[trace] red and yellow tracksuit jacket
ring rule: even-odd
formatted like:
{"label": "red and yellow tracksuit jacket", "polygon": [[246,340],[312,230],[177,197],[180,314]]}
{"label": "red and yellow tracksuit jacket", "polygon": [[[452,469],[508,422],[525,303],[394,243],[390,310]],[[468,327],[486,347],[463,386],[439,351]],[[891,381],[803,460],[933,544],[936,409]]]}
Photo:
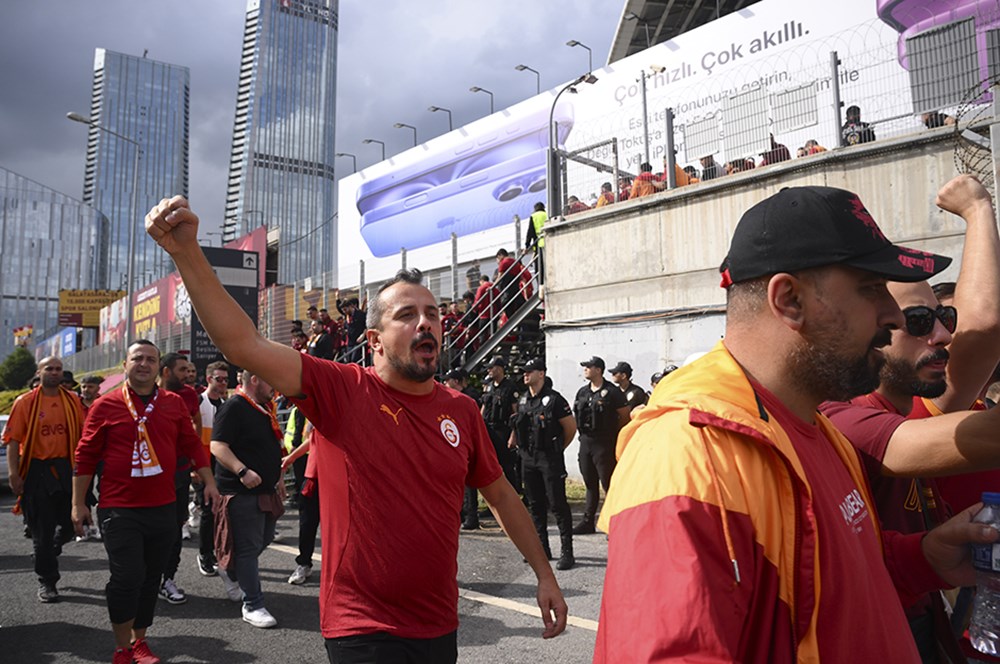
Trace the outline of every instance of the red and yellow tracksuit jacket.
{"label": "red and yellow tracksuit jacket", "polygon": [[[676,371],[658,385],[647,407],[621,432],[618,444],[619,461],[598,525],[609,534],[608,561],[594,663],[667,661],[818,662],[817,617],[821,587],[817,529],[810,486],[788,435],[762,408],[744,372],[720,342],[709,354],[693,364]],[[913,560],[919,553],[919,540],[888,533],[882,537],[888,571],[904,603],[912,600]],[[873,504],[856,451],[825,417],[816,417],[868,506]],[[870,515],[876,533],[881,533],[874,509]]]}

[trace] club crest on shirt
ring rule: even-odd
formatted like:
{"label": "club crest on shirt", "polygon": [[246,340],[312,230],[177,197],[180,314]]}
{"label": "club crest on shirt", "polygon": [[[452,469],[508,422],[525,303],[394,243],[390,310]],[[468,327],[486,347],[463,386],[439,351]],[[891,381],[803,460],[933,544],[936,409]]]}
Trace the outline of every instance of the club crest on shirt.
{"label": "club crest on shirt", "polygon": [[447,443],[454,448],[457,448],[461,441],[459,429],[454,421],[446,415],[441,415],[438,418],[442,435]]}

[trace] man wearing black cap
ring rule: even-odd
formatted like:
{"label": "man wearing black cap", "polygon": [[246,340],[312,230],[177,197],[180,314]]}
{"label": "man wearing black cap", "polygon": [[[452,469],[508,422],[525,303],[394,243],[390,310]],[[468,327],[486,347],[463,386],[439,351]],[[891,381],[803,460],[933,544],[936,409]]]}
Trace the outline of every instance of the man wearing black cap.
{"label": "man wearing black cap", "polygon": [[619,388],[625,396],[626,404],[629,414],[637,407],[646,404],[648,399],[647,395],[644,390],[632,383],[631,379],[633,371],[631,366],[628,362],[621,361],[612,368],[609,372],[612,376],[612,380]]}
{"label": "man wearing black cap", "polygon": [[546,367],[542,358],[534,358],[525,365],[523,380],[528,389],[519,398],[509,445],[517,446],[522,464],[524,487],[532,519],[546,555],[552,559],[548,536],[547,515],[549,509],[555,515],[560,534],[561,552],[556,566],[558,570],[568,570],[574,566],[572,517],[565,493],[566,470],[563,450],[571,443],[576,431],[576,426],[568,403],[562,395],[553,390],[546,376]]}
{"label": "man wearing black cap", "polygon": [[505,376],[506,360],[498,356],[493,359],[488,368],[488,379],[485,383],[481,400],[481,412],[499,461],[506,477],[513,487],[520,492],[521,484],[517,470],[517,458],[515,452],[508,447],[511,431],[511,418],[515,411],[520,392],[514,382]]}
{"label": "man wearing black cap", "polygon": [[[886,281],[922,281],[948,266],[948,258],[890,244],[855,193],[824,187],[788,188],[752,207],[739,222],[721,272],[727,295],[727,328],[724,338],[711,352],[675,373],[622,433],[620,463],[599,524],[609,532],[608,561],[594,661],[647,661],[666,651],[676,658],[728,661],[856,661],[920,662],[901,604],[890,599],[897,593],[905,602],[933,589],[973,583],[968,544],[996,542],[997,531],[971,522],[973,507],[928,532],[908,535],[880,530],[875,506],[853,447],[816,408],[826,399],[844,400],[871,391],[877,384],[892,330],[906,324]],[[943,434],[942,445],[965,445],[972,454],[998,449],[994,434],[1000,414],[989,413],[944,415],[921,423],[925,435]],[[948,423],[951,432],[932,427]]]}
{"label": "man wearing black cap", "polygon": [[625,395],[617,388],[608,384],[604,379],[605,364],[602,358],[594,356],[580,364],[584,369],[584,377],[590,382],[580,388],[575,397],[574,412],[580,437],[579,466],[586,488],[585,510],[582,520],[573,529],[573,534],[591,534],[595,532],[595,522],[600,494],[600,484],[607,493],[616,463],[615,448],[618,431],[627,423],[629,411],[627,407]]}

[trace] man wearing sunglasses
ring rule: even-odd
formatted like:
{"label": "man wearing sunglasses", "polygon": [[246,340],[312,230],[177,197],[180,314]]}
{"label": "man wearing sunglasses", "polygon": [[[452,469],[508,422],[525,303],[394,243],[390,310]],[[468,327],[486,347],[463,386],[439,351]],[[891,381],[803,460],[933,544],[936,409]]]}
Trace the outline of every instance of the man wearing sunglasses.
{"label": "man wearing sunglasses", "polygon": [[[938,193],[937,206],[966,220],[967,229],[957,296],[963,315],[960,319],[955,306],[941,306],[927,281],[889,284],[889,290],[904,314],[905,324],[892,332],[892,344],[884,349],[885,361],[877,389],[846,404],[824,404],[823,411],[860,451],[883,528],[906,533],[924,532],[946,521],[950,514],[934,479],[925,476],[940,474],[938,469],[922,473],[906,465],[914,458],[933,459],[944,439],[925,440],[923,444],[906,444],[894,435],[907,420],[919,420],[947,412],[968,410],[1000,357],[1000,307],[1000,242],[989,192],[972,176],[960,175],[946,184]],[[923,662],[938,662],[941,650],[953,661],[964,661],[950,629],[940,593],[930,593],[905,609]]]}

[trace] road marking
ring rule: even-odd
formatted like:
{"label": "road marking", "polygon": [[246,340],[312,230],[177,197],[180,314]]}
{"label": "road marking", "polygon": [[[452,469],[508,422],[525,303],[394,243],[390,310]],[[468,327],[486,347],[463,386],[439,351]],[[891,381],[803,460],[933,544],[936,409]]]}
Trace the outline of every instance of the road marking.
{"label": "road marking", "polygon": [[[466,599],[536,617],[540,616],[540,610],[538,606],[490,595],[459,587],[459,596]],[[573,616],[568,616],[566,624],[596,632],[598,628],[598,622]],[[286,553],[298,556],[298,548],[278,543],[272,543],[269,548]],[[314,561],[321,561],[321,553],[314,553],[313,557]]]}

